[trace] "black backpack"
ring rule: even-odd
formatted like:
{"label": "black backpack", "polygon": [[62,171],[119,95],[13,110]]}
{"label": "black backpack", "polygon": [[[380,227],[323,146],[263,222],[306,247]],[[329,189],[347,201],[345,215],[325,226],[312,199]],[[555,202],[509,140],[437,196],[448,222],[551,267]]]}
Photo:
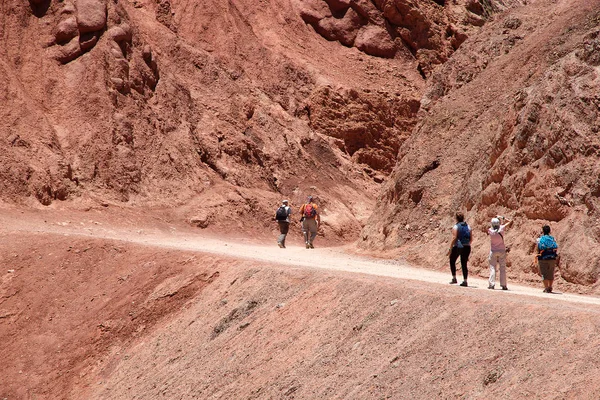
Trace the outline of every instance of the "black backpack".
{"label": "black backpack", "polygon": [[278,221],[283,221],[287,220],[288,216],[288,214],[287,210],[285,206],[281,206],[277,209],[275,219]]}

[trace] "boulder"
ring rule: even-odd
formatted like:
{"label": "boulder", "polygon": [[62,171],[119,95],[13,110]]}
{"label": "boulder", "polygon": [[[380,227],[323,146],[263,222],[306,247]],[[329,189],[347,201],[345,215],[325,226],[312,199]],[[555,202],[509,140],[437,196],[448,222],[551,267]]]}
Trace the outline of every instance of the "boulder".
{"label": "boulder", "polygon": [[352,46],[359,30],[367,21],[353,10],[349,8],[342,19],[331,17],[321,19],[315,27],[318,33],[329,40],[336,41],[336,40],[347,46]]}
{"label": "boulder", "polygon": [[77,37],[75,37],[65,45],[61,46],[55,46],[50,49],[51,57],[63,64],[65,64],[77,58],[82,54],[82,50],[79,41]]}
{"label": "boulder", "polygon": [[108,37],[118,43],[123,41],[130,42],[132,39],[132,34],[131,27],[127,24],[121,24],[123,25],[115,26],[111,27],[106,33]]}
{"label": "boulder", "polygon": [[485,11],[482,4],[479,0],[467,0],[465,7],[467,10],[475,14],[480,16],[484,15]]}
{"label": "boulder", "polygon": [[79,31],[78,30],[78,25],[75,16],[70,16],[59,23],[56,29],[55,35],[55,39],[57,43],[67,42],[73,38],[78,35]]}
{"label": "boulder", "polygon": [[190,224],[191,224],[198,227],[203,229],[206,228],[210,225],[210,216],[208,213],[204,211],[200,211],[197,215],[190,218]]}
{"label": "boulder", "polygon": [[82,51],[84,52],[89,50],[95,46],[98,40],[99,36],[100,35],[97,32],[91,33],[82,34],[79,39],[79,43]]}
{"label": "boulder", "polygon": [[372,26],[367,26],[360,30],[357,35],[355,41],[355,46],[360,50],[370,55],[388,58],[393,58],[396,53],[397,49],[396,45],[392,40],[389,33],[382,27],[371,25]]}
{"label": "boulder", "polygon": [[315,26],[321,19],[332,16],[331,11],[325,2],[318,0],[308,0],[304,1],[300,0],[296,0],[295,5],[297,8],[301,18],[308,24]]}
{"label": "boulder", "polygon": [[150,45],[147,44],[143,46],[142,52],[142,56],[144,60],[146,63],[150,63],[152,60],[152,49]]}
{"label": "boulder", "polygon": [[342,11],[348,9],[350,6],[350,1],[348,0],[326,0],[327,3],[332,11],[336,12],[338,11]]}
{"label": "boulder", "polygon": [[77,22],[79,30],[82,33],[100,31],[106,27],[107,15],[107,7],[104,0],[77,0]]}

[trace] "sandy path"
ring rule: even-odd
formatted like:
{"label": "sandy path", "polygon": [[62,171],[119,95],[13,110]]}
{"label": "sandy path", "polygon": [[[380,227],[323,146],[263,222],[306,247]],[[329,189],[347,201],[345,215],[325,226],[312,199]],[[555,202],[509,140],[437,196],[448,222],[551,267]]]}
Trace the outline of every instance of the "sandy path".
{"label": "sandy path", "polygon": [[[381,276],[407,280],[414,280],[448,286],[450,272],[442,272],[414,267],[396,260],[385,260],[363,257],[345,252],[343,248],[318,248],[309,250],[296,245],[290,245],[285,249],[278,248],[273,240],[268,246],[249,239],[227,239],[203,236],[201,232],[181,230],[171,226],[169,230],[145,229],[118,227],[90,220],[85,221],[47,222],[35,217],[22,219],[8,213],[0,212],[0,232],[8,234],[12,232],[29,232],[35,234],[46,233],[101,239],[117,240],[141,245],[206,253],[223,256],[304,268],[313,268]],[[600,297],[585,296],[567,293],[555,294],[543,294],[541,284],[537,287],[509,284],[509,291],[487,290],[487,280],[476,277],[469,277],[469,289],[456,286],[456,290],[481,290],[491,295],[510,295],[542,297],[554,300],[582,304],[600,305]]]}

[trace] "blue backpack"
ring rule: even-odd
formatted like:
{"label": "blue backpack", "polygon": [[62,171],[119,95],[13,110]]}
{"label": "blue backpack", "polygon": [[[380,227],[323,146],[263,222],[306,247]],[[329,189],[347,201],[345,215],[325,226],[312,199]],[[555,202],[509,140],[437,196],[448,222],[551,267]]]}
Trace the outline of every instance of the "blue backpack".
{"label": "blue backpack", "polygon": [[544,235],[540,237],[538,244],[538,248],[539,252],[538,259],[545,260],[552,260],[557,258],[557,250],[558,246],[555,240],[552,236],[548,235]]}
{"label": "blue backpack", "polygon": [[457,224],[457,247],[461,248],[462,247],[466,246],[470,246],[471,233],[468,224],[465,222],[461,222]]}

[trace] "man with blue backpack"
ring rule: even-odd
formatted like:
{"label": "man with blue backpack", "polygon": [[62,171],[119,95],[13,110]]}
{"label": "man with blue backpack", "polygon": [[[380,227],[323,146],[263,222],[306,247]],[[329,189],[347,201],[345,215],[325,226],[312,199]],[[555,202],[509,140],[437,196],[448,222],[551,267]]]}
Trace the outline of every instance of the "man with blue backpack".
{"label": "man with blue backpack", "polygon": [[453,235],[451,244],[448,253],[450,260],[450,266],[452,277],[450,284],[457,284],[456,273],[456,262],[459,256],[460,258],[463,277],[463,281],[459,286],[468,287],[467,281],[468,275],[467,263],[471,250],[471,244],[473,237],[472,231],[468,224],[464,220],[464,215],[461,213],[456,213],[456,219],[457,223],[453,226],[452,231]]}
{"label": "man with blue backpack", "polygon": [[537,243],[538,253],[536,257],[538,262],[540,273],[542,275],[544,287],[543,293],[552,293],[553,289],[552,287],[554,278],[554,273],[558,258],[557,250],[558,246],[554,238],[550,235],[551,227],[545,224],[542,228],[542,236],[537,239]]}

